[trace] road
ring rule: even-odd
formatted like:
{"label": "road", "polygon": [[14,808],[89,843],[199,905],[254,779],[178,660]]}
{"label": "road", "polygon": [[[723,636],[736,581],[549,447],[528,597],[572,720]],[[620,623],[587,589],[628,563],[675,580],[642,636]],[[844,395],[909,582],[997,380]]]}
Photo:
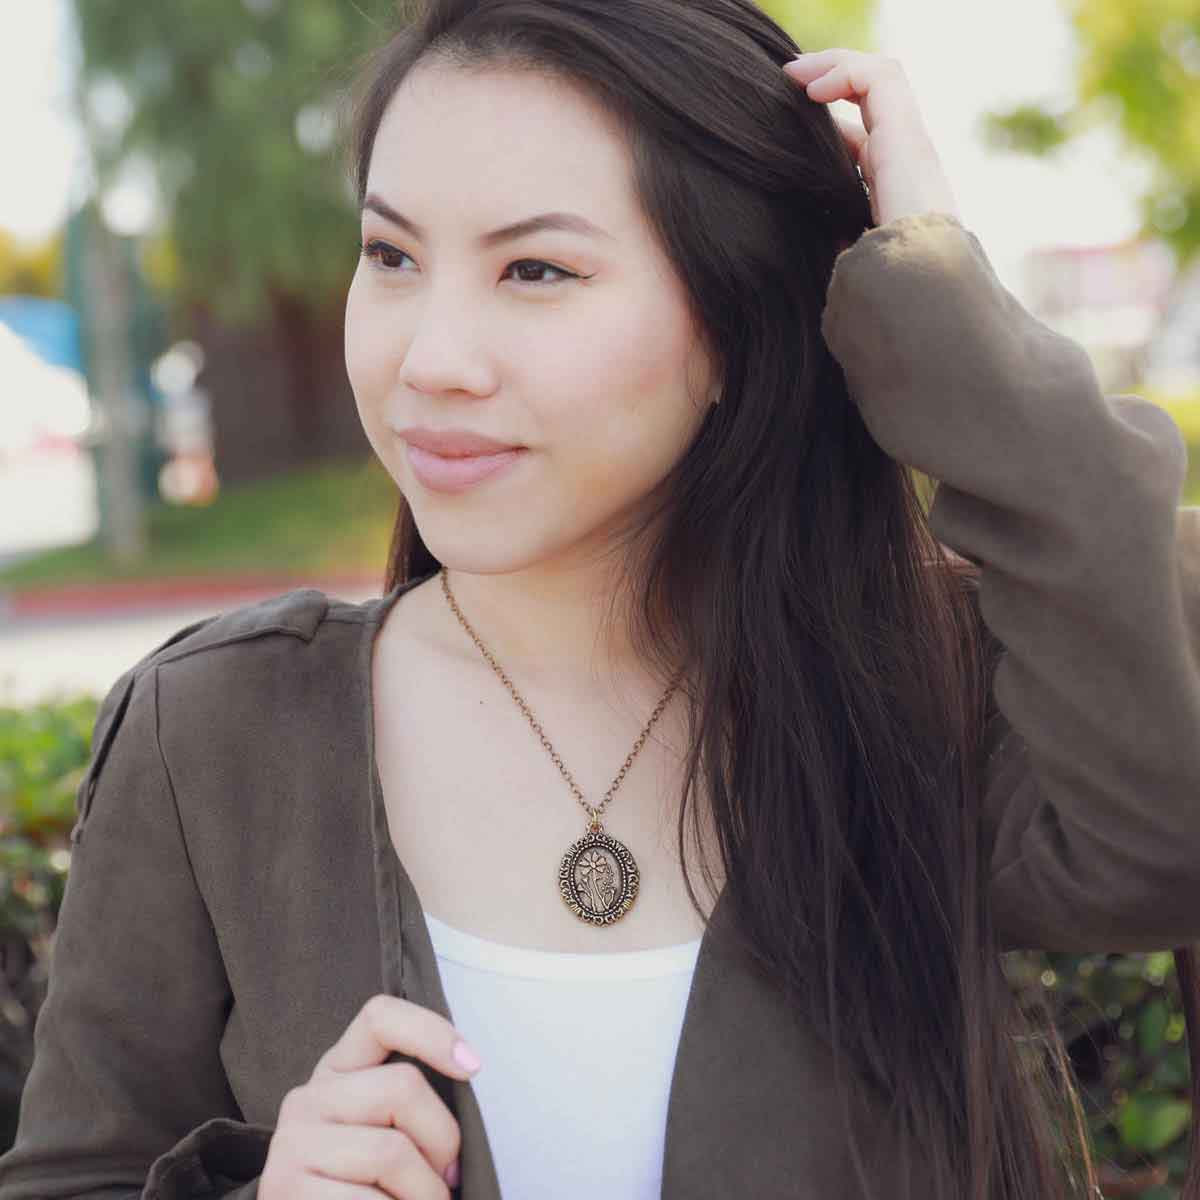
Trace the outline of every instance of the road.
{"label": "road", "polygon": [[[228,605],[208,600],[202,605],[150,607],[99,616],[8,619],[0,624],[0,706],[20,706],[81,693],[102,696],[124,671],[178,629],[201,618],[253,601],[255,596],[240,595]],[[378,590],[335,591],[326,589],[330,595],[356,603],[378,595]],[[278,590],[262,592],[263,597],[278,594]]]}

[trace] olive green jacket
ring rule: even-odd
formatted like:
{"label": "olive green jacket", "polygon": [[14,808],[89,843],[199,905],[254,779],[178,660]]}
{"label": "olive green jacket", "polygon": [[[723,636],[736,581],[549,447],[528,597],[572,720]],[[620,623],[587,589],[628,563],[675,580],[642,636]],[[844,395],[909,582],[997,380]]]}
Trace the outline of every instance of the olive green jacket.
{"label": "olive green jacket", "polygon": [[[374,757],[370,675],[372,639],[399,593],[353,605],[305,587],[186,626],[120,677],[101,705],[72,835],[72,860],[14,1148],[0,1158],[0,1199],[254,1197],[280,1103],[375,992],[404,996],[451,1019],[419,898],[391,841]],[[1136,397],[1104,397],[1085,350],[1040,323],[1001,285],[975,236],[946,214],[909,215],[868,231],[837,258],[821,326],[871,433],[888,454],[939,479],[929,524],[941,543],[984,565],[977,603],[1002,645],[983,760],[990,904],[1005,947],[1127,951],[1168,948],[1200,938],[1200,509],[1179,508],[1187,454],[1178,426],[1160,409]],[[719,900],[702,939],[675,1064],[666,1128],[662,1196],[674,1200],[751,1196],[827,1200],[855,1196],[824,1049],[721,934],[728,910]],[[422,1066],[461,1124],[462,1198],[499,1198],[490,1145],[472,1087]],[[886,1173],[887,1138],[869,1138]]]}

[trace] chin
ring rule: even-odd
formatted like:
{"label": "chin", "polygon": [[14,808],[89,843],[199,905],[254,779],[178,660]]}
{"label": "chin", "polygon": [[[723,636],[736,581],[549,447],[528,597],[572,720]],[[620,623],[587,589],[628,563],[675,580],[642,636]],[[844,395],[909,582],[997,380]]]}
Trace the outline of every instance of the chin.
{"label": "chin", "polygon": [[511,538],[505,540],[489,537],[481,538],[477,531],[469,534],[460,528],[441,530],[428,527],[430,523],[418,521],[418,528],[425,544],[436,559],[452,572],[474,575],[505,575],[521,571],[540,562],[545,556],[537,553],[523,554],[514,546]]}

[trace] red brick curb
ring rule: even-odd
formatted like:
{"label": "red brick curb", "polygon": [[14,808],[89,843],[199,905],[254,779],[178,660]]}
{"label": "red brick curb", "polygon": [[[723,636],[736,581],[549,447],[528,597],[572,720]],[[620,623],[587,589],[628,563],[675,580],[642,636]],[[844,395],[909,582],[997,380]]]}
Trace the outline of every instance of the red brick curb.
{"label": "red brick curb", "polygon": [[0,618],[14,618],[102,614],[122,611],[133,607],[187,605],[194,603],[229,603],[304,587],[314,587],[336,596],[339,592],[369,590],[381,595],[383,580],[381,571],[376,573],[345,573],[318,576],[270,573],[173,577],[165,579],[137,580],[0,590]]}

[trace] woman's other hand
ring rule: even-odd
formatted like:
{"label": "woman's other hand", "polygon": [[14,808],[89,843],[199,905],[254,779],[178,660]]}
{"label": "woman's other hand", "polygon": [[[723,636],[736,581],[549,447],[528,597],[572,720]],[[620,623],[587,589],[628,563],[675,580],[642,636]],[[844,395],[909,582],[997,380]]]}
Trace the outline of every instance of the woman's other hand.
{"label": "woman's other hand", "polygon": [[939,211],[961,220],[952,189],[924,123],[915,96],[901,63],[893,57],[850,49],[834,48],[803,54],[783,65],[784,72],[804,88],[810,99],[826,104],[842,98],[858,105],[864,125],[833,117],[869,188],[871,209],[876,225],[910,214]]}
{"label": "woman's other hand", "polygon": [[259,1186],[259,1200],[366,1200],[383,1196],[404,1200],[449,1200],[451,1187],[457,1186],[461,1136],[458,1122],[415,1063],[385,1063],[392,1050],[413,1056],[454,1078],[465,1080],[474,1074],[455,1059],[453,1052],[460,1035],[440,1014],[401,998],[379,993],[366,1002],[337,1042],[321,1056],[308,1082],[289,1091],[283,1098]]}

